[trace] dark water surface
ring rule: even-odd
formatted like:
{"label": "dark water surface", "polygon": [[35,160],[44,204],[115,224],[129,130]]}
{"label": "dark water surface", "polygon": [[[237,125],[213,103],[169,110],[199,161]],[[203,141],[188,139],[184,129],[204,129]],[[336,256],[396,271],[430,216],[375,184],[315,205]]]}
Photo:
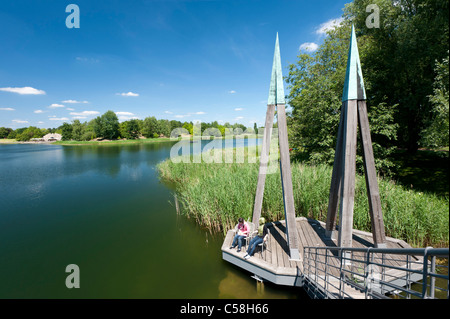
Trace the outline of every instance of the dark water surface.
{"label": "dark water surface", "polygon": [[[0,298],[303,298],[304,294],[301,289],[292,289],[265,283],[262,292],[249,274],[223,261],[220,249],[223,238],[221,234],[213,236],[189,219],[177,215],[173,202],[173,190],[159,180],[156,164],[169,157],[172,143],[106,146],[12,145],[0,145]],[[68,274],[65,270],[68,264],[77,264],[80,270],[80,289],[68,289],[65,284]]]}

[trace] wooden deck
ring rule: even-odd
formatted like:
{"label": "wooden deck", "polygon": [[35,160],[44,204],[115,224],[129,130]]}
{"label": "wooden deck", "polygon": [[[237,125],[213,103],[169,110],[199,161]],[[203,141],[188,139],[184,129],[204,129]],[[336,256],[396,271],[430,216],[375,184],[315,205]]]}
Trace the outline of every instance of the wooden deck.
{"label": "wooden deck", "polygon": [[[254,255],[248,259],[243,258],[246,253],[245,247],[238,254],[237,249],[230,249],[234,234],[232,230],[228,231],[222,246],[222,253],[223,259],[238,266],[256,275],[260,278],[280,285],[297,286],[303,286],[304,261],[303,248],[308,246],[311,247],[337,247],[337,241],[329,239],[325,235],[325,223],[299,216],[296,220],[296,229],[299,240],[300,261],[296,261],[290,260],[285,231],[285,220],[267,224],[270,236],[266,249],[261,253],[259,246]],[[372,234],[363,231],[353,230],[353,248],[363,248],[374,247],[373,238]],[[407,243],[402,240],[386,237],[387,248],[411,248]],[[396,266],[403,267],[406,263],[406,257],[398,256],[390,258],[384,257],[384,262]],[[327,264],[336,266],[336,269],[332,270],[338,278],[339,265],[340,261],[331,251],[328,251],[327,260]],[[361,298],[361,293],[348,289],[353,298]],[[364,265],[359,265],[353,262],[352,267],[355,269],[364,269]],[[325,262],[325,251],[320,260]],[[360,258],[365,254],[363,252],[354,254],[360,254]],[[324,268],[323,264],[318,268]]]}

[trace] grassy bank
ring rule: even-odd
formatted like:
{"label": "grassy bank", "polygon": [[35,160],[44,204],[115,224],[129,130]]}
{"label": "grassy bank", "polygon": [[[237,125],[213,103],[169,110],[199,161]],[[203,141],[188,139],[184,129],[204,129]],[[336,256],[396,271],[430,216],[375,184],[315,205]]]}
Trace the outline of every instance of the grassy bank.
{"label": "grassy bank", "polygon": [[[236,224],[237,218],[251,219],[254,198],[256,190],[258,167],[257,163],[226,164],[188,163],[173,163],[170,159],[158,165],[161,178],[172,182],[176,185],[176,189],[183,213],[194,218],[201,224],[214,231],[225,231]],[[415,191],[387,180],[379,179],[382,208],[387,236],[403,239],[413,246],[425,247],[429,245],[435,247],[448,246],[449,238],[449,204],[448,197]],[[292,163],[293,185],[296,215],[326,221],[327,210],[332,168],[324,165],[316,166],[308,166],[298,163]],[[270,221],[284,219],[284,213],[279,169],[273,174],[267,175],[265,189],[262,215]],[[365,181],[364,176],[357,176],[354,215],[354,228],[366,231],[371,230]]]}
{"label": "grassy bank", "polygon": [[169,138],[166,138],[163,137],[159,138],[151,138],[141,139],[119,140],[115,140],[93,141],[95,140],[89,141],[60,141],[54,142],[51,144],[58,145],[106,145],[129,144],[133,144],[154,143],[158,143],[174,141]]}
{"label": "grassy bank", "polygon": [[14,144],[19,143],[14,139],[0,139],[0,144]]}

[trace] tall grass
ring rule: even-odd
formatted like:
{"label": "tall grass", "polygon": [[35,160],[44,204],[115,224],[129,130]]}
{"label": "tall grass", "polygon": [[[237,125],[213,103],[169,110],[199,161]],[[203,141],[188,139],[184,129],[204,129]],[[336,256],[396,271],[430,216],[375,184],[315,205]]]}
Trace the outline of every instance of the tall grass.
{"label": "tall grass", "polygon": [[[259,165],[255,163],[234,163],[230,164],[206,163],[174,163],[169,159],[158,165],[161,178],[175,183],[179,201],[183,213],[194,218],[212,231],[226,231],[235,225],[238,218],[243,217],[249,221],[252,215]],[[407,189],[388,180],[379,179],[382,209],[387,236],[404,240],[413,246],[419,247],[432,246],[437,247],[448,246],[449,238],[449,199]],[[296,215],[307,217],[322,221],[326,220],[332,168],[325,165],[309,166],[298,163],[291,163]],[[269,221],[284,219],[284,213],[279,166],[276,172],[266,176],[262,214]],[[365,180],[363,176],[357,176],[356,181],[354,215],[354,228],[365,231],[371,231],[371,227]]]}

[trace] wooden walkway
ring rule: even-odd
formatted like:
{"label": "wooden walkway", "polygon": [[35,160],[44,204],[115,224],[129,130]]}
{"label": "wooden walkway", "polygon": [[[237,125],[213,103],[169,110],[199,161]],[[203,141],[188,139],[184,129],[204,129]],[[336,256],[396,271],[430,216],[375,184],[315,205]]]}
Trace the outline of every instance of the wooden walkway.
{"label": "wooden walkway", "polygon": [[[222,251],[223,259],[240,267],[256,275],[260,278],[278,284],[292,286],[303,286],[303,278],[304,268],[308,265],[304,262],[303,247],[337,247],[337,241],[331,240],[325,236],[325,223],[299,216],[296,220],[296,229],[299,240],[300,261],[294,261],[289,259],[289,250],[287,246],[286,235],[285,221],[280,221],[267,224],[270,235],[266,249],[261,253],[259,246],[254,255],[248,259],[243,258],[246,253],[245,247],[238,254],[237,249],[230,249],[234,234],[233,230],[228,231],[222,246]],[[363,248],[374,247],[373,238],[371,233],[355,230],[353,230],[353,248]],[[337,253],[328,250],[327,254],[325,250],[319,258],[321,263],[318,267],[319,271],[325,269],[325,253],[327,256],[327,264],[333,266],[331,272],[339,278],[339,267],[340,261],[337,257]],[[387,248],[411,248],[407,243],[402,240],[386,237]],[[406,266],[406,256],[397,256],[387,259],[385,255],[383,262],[392,265],[402,267]],[[345,288],[353,298],[363,298],[360,292]],[[352,268],[357,269],[364,269],[364,264],[352,263]],[[355,253],[354,258],[363,258],[364,252],[359,253]],[[416,261],[420,261],[418,257]]]}

